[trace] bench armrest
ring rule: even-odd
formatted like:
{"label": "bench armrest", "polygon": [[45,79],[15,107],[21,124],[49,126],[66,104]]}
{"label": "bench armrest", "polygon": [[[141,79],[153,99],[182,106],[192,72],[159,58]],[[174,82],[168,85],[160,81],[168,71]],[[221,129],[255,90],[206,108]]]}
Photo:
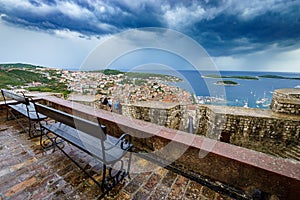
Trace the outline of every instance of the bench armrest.
{"label": "bench armrest", "polygon": [[118,145],[120,142],[120,145],[121,149],[126,150],[127,150],[132,147],[131,140],[132,140],[132,136],[126,133],[124,133],[124,134],[120,136],[115,144],[116,145]]}

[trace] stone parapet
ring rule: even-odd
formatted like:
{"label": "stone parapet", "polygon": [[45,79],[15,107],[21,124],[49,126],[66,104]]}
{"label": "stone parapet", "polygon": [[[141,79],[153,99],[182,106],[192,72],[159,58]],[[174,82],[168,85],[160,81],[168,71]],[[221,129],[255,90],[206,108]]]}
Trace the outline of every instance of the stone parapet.
{"label": "stone parapet", "polygon": [[[134,137],[133,143],[135,147],[135,153],[144,157],[148,157],[160,163],[168,163],[165,165],[174,167],[177,171],[188,174],[196,179],[202,176],[207,177],[211,179],[234,187],[245,192],[252,188],[259,190],[266,196],[274,195],[281,199],[297,199],[300,195],[300,163],[292,160],[275,157],[262,153],[214,140],[198,135],[193,135],[180,131],[160,126],[147,122],[130,118],[106,111],[94,110],[92,108],[53,97],[43,97],[44,103],[54,107],[80,116],[92,120],[99,119],[107,128],[108,133],[117,136],[121,135],[123,132],[127,132]],[[217,112],[200,106],[197,113],[207,113],[204,118],[208,116],[216,123],[222,123],[226,122],[223,117],[218,117]]]}

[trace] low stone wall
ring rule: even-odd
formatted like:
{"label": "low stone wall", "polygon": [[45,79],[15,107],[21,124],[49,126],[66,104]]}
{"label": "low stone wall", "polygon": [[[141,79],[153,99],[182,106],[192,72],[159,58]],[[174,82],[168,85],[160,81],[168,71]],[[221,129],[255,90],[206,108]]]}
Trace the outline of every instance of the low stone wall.
{"label": "low stone wall", "polygon": [[280,90],[275,90],[273,96],[271,106],[272,111],[279,113],[285,113],[295,115],[300,115],[300,89],[278,89]]}

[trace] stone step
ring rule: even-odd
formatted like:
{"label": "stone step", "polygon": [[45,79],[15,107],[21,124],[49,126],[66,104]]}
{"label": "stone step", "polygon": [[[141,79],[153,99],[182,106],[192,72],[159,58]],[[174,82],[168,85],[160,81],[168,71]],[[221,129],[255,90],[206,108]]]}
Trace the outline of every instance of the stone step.
{"label": "stone step", "polygon": [[300,145],[296,145],[298,146],[293,146],[289,149],[293,149],[291,150],[298,152],[300,156]]}
{"label": "stone step", "polygon": [[283,152],[277,152],[272,154],[274,155],[274,156],[283,158],[287,158],[286,154]]}
{"label": "stone step", "polygon": [[294,150],[294,149],[291,149],[287,150],[287,151],[295,155],[296,157],[297,155],[300,159],[300,152]]}
{"label": "stone step", "polygon": [[289,151],[285,151],[284,153],[286,156],[287,157],[295,160],[300,161],[300,156],[299,155],[295,155],[293,152]]}
{"label": "stone step", "polygon": [[269,152],[266,154],[268,154],[275,157],[281,157],[279,155],[273,152]]}

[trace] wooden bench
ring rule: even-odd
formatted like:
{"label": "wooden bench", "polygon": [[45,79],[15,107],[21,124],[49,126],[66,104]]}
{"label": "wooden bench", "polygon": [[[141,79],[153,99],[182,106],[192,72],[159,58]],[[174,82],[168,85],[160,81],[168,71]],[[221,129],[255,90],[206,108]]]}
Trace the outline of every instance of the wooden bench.
{"label": "wooden bench", "polygon": [[[96,121],[99,123],[92,122],[87,120],[47,106],[37,103],[36,106],[37,111],[48,116],[50,118],[55,120],[56,122],[52,124],[41,123],[42,133],[40,143],[42,147],[47,148],[49,147],[49,140],[51,144],[59,149],[69,158],[83,171],[101,188],[102,192],[101,198],[129,174],[131,159],[131,150],[133,146],[131,143],[131,136],[127,134],[123,134],[120,138],[116,138],[107,134],[106,133],[106,127],[100,124],[99,120]],[[64,151],[63,147],[59,144],[61,139],[75,146],[100,161],[103,165],[102,174],[103,174],[101,183],[96,180],[66,152]],[[127,165],[124,162],[124,157],[127,152],[130,152]],[[56,137],[51,137],[52,134]]]}
{"label": "wooden bench", "polygon": [[[9,119],[9,114],[15,118],[20,126],[22,127],[24,131],[27,131],[25,126],[24,128],[23,124],[18,120],[18,115],[16,114],[20,114],[28,119],[28,133],[30,138],[40,135],[40,131],[38,135],[34,134],[37,133],[37,129],[36,125],[40,123],[37,123],[47,118],[46,116],[36,112],[34,101],[28,97],[25,96],[24,93],[19,94],[9,90],[1,89],[1,92],[6,106],[7,112],[6,116],[8,121]],[[33,126],[33,130],[31,130],[32,128],[32,124]],[[9,99],[13,101],[8,101]]]}

